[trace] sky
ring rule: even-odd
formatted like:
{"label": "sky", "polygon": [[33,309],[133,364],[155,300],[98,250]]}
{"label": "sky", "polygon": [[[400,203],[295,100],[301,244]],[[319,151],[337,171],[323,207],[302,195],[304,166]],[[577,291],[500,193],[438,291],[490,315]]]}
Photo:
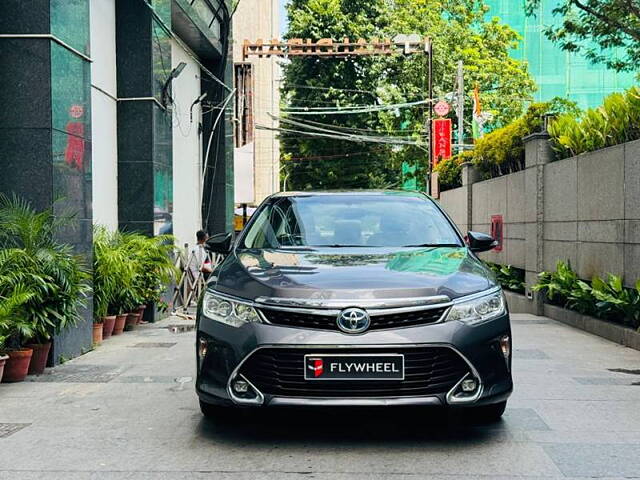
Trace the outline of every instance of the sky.
{"label": "sky", "polygon": [[286,12],[285,7],[287,0],[279,0],[280,2],[280,10],[279,14],[280,20],[280,36],[282,36],[286,30],[287,24]]}

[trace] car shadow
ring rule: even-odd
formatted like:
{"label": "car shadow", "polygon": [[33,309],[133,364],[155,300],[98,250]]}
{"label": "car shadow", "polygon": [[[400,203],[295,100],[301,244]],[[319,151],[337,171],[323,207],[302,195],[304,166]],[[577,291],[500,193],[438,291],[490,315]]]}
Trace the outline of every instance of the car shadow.
{"label": "car shadow", "polygon": [[220,418],[210,419],[202,418],[198,425],[198,435],[201,439],[215,444],[224,443],[258,446],[278,445],[289,446],[312,443],[316,447],[336,448],[342,445],[352,448],[355,444],[365,447],[380,446],[382,441],[386,447],[395,443],[399,445],[420,444],[471,446],[489,441],[502,441],[509,431],[505,422],[482,423],[463,410],[449,411],[437,408],[290,408],[247,409],[225,414]]}

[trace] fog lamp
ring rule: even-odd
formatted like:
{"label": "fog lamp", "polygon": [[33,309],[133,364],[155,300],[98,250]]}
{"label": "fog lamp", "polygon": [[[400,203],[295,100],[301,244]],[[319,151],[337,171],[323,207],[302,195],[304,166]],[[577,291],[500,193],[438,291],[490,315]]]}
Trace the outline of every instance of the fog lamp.
{"label": "fog lamp", "polygon": [[208,343],[204,338],[200,338],[199,340],[198,347],[198,352],[200,359],[204,359],[206,356],[208,347]]}
{"label": "fog lamp", "polygon": [[475,391],[477,387],[477,383],[475,379],[465,379],[461,384],[461,388],[463,392],[469,393]]}
{"label": "fog lamp", "polygon": [[233,382],[233,388],[236,393],[242,394],[247,393],[249,388],[249,383],[244,380],[240,379]]}
{"label": "fog lamp", "polygon": [[502,353],[506,360],[507,359],[508,359],[511,353],[511,348],[510,337],[506,335],[500,338],[500,346]]}

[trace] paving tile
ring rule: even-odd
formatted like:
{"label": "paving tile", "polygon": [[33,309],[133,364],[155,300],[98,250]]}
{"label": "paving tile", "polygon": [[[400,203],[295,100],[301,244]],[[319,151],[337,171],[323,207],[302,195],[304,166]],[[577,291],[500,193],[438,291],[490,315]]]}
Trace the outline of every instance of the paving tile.
{"label": "paving tile", "polygon": [[568,444],[546,445],[544,449],[565,476],[606,477],[627,477],[638,478],[640,474],[640,457],[638,453],[638,445],[583,444]]}

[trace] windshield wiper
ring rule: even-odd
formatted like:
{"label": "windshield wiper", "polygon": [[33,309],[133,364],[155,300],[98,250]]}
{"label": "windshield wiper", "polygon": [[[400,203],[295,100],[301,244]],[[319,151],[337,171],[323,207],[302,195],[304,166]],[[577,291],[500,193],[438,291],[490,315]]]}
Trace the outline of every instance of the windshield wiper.
{"label": "windshield wiper", "polygon": [[333,248],[352,247],[369,247],[368,245],[354,244],[328,244],[326,245],[314,245],[314,247],[323,248]]}
{"label": "windshield wiper", "polygon": [[404,245],[402,246],[405,248],[416,248],[423,247],[421,248],[434,247],[434,248],[441,247],[454,247],[461,248],[462,246],[458,244],[450,243],[424,243],[426,244]]}

